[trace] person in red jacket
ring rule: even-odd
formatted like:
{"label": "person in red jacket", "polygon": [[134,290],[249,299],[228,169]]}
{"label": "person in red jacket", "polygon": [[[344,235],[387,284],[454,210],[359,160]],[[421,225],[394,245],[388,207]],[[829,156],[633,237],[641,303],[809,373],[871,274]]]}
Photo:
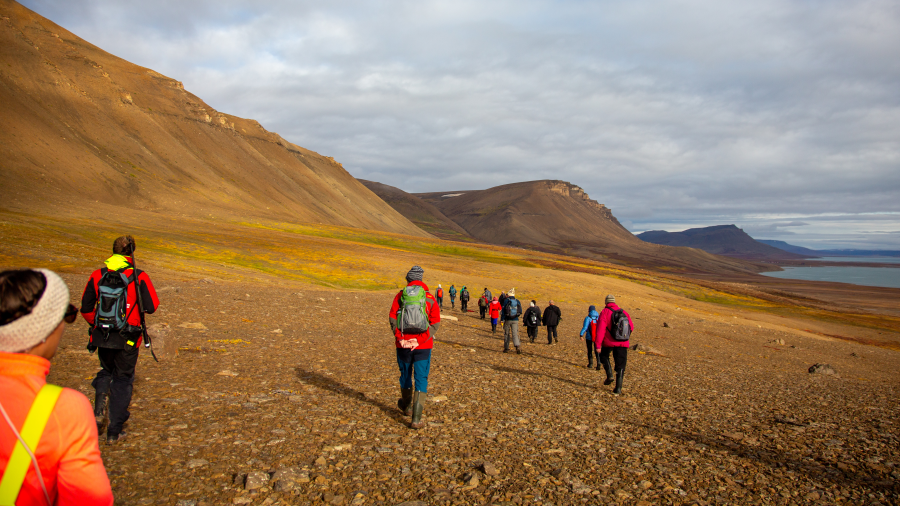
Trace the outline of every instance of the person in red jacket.
{"label": "person in red jacket", "polygon": [[[422,417],[430,367],[430,361],[434,338],[440,325],[441,318],[439,305],[423,281],[424,271],[420,266],[413,266],[406,276],[408,285],[394,299],[389,312],[389,321],[394,335],[400,378],[401,397],[398,401],[398,408],[407,415],[411,415],[411,428],[416,429],[424,427],[425,423]],[[413,380],[415,388],[413,392]]]}
{"label": "person in red jacket", "polygon": [[[616,373],[613,393],[618,396],[621,392],[627,360],[627,352],[630,345],[630,341],[618,341],[613,338],[611,324],[613,312],[621,309],[615,302],[615,297],[610,293],[605,300],[606,306],[600,313],[599,321],[595,327],[594,344],[599,353],[599,360],[607,375],[604,385],[610,385],[613,381],[612,368],[610,362],[610,354],[612,354]],[[623,311],[625,317],[627,317],[630,330],[634,331],[634,326],[630,315]],[[603,333],[600,337],[601,328]]]}
{"label": "person in red jacket", "polygon": [[23,506],[67,505],[108,506],[113,504],[113,496],[98,444],[98,437],[89,400],[80,392],[46,383],[46,377],[67,323],[75,322],[78,311],[70,302],[69,290],[64,281],[52,271],[24,269],[0,272],[0,415],[0,504]]}
{"label": "person in red jacket", "polygon": [[489,309],[491,321],[492,329],[492,333],[496,333],[496,328],[499,321],[500,313],[502,307],[497,297],[493,297],[488,309]]}
{"label": "person in red jacket", "polygon": [[[88,348],[92,352],[97,349],[101,367],[92,383],[95,390],[94,410],[98,433],[107,422],[106,409],[108,399],[108,413],[107,444],[114,444],[125,435],[122,428],[130,415],[128,409],[132,395],[134,376],[142,339],[142,313],[153,314],[160,304],[149,276],[145,272],[133,269],[133,256],[136,246],[133,236],[123,236],[114,240],[113,255],[105,261],[106,266],[93,272],[83,292],[81,314],[91,327]],[[126,296],[126,326],[118,330],[103,330],[96,325],[100,280],[109,271],[119,271],[129,280]],[[137,310],[138,296],[136,286],[140,289],[141,310]]]}

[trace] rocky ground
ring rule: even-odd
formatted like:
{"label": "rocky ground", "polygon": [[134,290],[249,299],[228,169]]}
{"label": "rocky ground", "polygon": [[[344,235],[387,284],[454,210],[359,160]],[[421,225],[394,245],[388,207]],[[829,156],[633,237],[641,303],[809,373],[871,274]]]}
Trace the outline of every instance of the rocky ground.
{"label": "rocky ground", "polygon": [[[646,348],[630,352],[624,394],[616,398],[602,383],[602,372],[586,368],[585,349],[577,336],[586,308],[563,304],[559,344],[525,343],[523,355],[502,354],[502,338],[474,313],[444,312],[460,319],[443,323],[433,355],[425,430],[413,431],[396,407],[398,371],[386,314],[393,293],[357,293],[167,280],[155,279],[164,305],[149,321],[172,329],[158,343],[161,363],[141,353],[127,438],[117,446],[100,445],[118,504],[347,504],[701,504],[900,503],[900,460],[897,352],[750,324],[728,313],[715,315],[645,301],[629,309],[637,325],[633,342]],[[68,328],[49,380],[90,394],[90,383],[98,364],[83,347],[86,328],[83,321]],[[835,374],[807,372],[815,363],[828,363]],[[72,286],[82,286],[83,278],[71,277]]]}

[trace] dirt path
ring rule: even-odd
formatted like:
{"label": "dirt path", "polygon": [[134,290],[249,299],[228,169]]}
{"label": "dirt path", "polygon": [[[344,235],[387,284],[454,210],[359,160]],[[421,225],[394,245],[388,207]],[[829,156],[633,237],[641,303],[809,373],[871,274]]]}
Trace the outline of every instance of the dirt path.
{"label": "dirt path", "polygon": [[[445,312],[460,319],[443,325],[433,355],[426,430],[412,431],[396,408],[398,374],[386,314],[392,293],[285,290],[277,287],[156,280],[164,306],[150,321],[169,323],[180,353],[156,365],[147,353],[141,353],[127,441],[102,448],[118,504],[394,504],[421,499],[426,504],[561,504],[615,502],[642,504],[721,503],[896,503],[900,500],[898,438],[897,352],[786,332],[781,327],[723,315],[712,316],[651,299],[629,308],[636,320],[636,342],[652,347],[651,353],[630,352],[624,395],[617,398],[601,385],[603,373],[587,369],[584,348],[577,335],[585,308],[564,303],[559,345],[525,343],[523,355],[501,354],[502,340],[474,313]],[[84,322],[69,327],[49,380],[88,393],[98,360],[83,349]],[[279,472],[277,478],[254,490],[245,490],[244,474]],[[807,368],[817,362],[831,363],[838,375],[808,374]],[[207,330],[178,327],[200,322]]]}

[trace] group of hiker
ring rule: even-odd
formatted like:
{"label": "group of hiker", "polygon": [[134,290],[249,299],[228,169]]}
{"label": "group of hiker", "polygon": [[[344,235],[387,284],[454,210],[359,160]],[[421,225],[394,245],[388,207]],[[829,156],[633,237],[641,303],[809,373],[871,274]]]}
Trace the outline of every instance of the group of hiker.
{"label": "group of hiker", "polygon": [[[0,273],[0,411],[4,420],[0,424],[0,460],[3,470],[0,482],[0,505],[75,504],[88,506],[113,504],[113,495],[99,449],[99,436],[105,428],[107,444],[115,444],[125,437],[124,425],[128,419],[136,364],[141,346],[147,336],[144,314],[154,313],[160,304],[149,276],[134,267],[135,240],[130,236],[121,236],[113,242],[113,255],[106,260],[104,267],[93,272],[83,292],[80,310],[70,303],[70,292],[64,280],[54,272],[44,269],[9,270]],[[95,390],[94,408],[81,392],[46,383],[46,378],[66,325],[74,322],[80,312],[90,326],[87,349],[98,354],[100,368],[91,384]]]}

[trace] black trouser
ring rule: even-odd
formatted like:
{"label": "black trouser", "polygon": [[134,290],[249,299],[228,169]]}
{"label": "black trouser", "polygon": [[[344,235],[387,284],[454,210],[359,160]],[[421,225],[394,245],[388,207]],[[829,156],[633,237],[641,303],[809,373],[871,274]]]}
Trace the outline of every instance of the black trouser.
{"label": "black trouser", "polygon": [[485,319],[487,309],[488,308],[479,306],[480,314],[481,319]]}
{"label": "black trouser", "polygon": [[530,339],[532,342],[537,336],[537,326],[526,326],[527,331],[527,335]]}
{"label": "black trouser", "polygon": [[614,360],[614,369],[616,372],[625,370],[627,363],[627,347],[602,347],[599,353],[598,359],[607,372],[613,370],[610,366],[610,362],[609,357],[611,352]]}
{"label": "black trouser", "polygon": [[466,312],[467,310],[467,305],[468,301],[466,300],[461,300],[461,311]]}
{"label": "black trouser", "polygon": [[554,339],[558,340],[557,329],[557,325],[547,325],[548,344],[552,344]]}
{"label": "black trouser", "polygon": [[438,303],[439,307],[443,308],[443,297],[436,297],[436,299]]}
{"label": "black trouser", "polygon": [[600,361],[600,352],[596,351],[594,344],[592,340],[585,340],[587,348],[588,366],[590,367],[593,363],[593,359],[596,354],[597,359],[597,363],[599,367]]}
{"label": "black trouser", "polygon": [[109,424],[107,430],[108,436],[117,436],[122,430],[123,425],[128,419],[130,415],[128,409],[132,395],[135,369],[139,353],[139,347],[126,346],[125,349],[98,348],[98,355],[102,369],[97,374],[92,383],[97,395],[108,394],[109,416]]}

